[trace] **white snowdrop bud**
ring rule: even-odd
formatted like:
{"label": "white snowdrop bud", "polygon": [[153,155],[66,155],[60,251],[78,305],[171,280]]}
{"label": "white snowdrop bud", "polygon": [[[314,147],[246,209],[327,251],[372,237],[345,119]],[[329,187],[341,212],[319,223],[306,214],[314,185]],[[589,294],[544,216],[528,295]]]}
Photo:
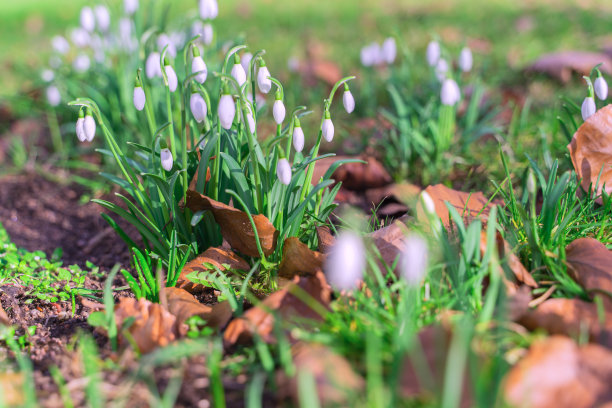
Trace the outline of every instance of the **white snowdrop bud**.
{"label": "white snowdrop bud", "polygon": [[264,61],[260,59],[259,67],[257,75],[257,83],[259,88],[262,93],[266,94],[270,92],[272,85],[271,79],[268,77],[271,77],[270,73]]}
{"label": "white snowdrop bud", "polygon": [[300,152],[303,150],[304,144],[304,133],[302,129],[300,124],[299,119],[296,118],[292,137],[293,141],[293,145],[296,152]]}
{"label": "white snowdrop bud", "polygon": [[124,0],[124,10],[127,15],[132,15],[137,12],[137,11],[139,7],[139,0]]}
{"label": "white snowdrop bud", "polygon": [[164,65],[164,69],[167,77],[168,84],[167,84],[170,91],[171,92],[175,92],[177,88],[178,84],[178,81],[177,76],[171,64],[167,63]]}
{"label": "white snowdrop bud", "polygon": [[253,115],[251,107],[247,103],[246,108],[247,112],[246,117],[247,123],[251,134],[255,134],[256,130],[256,124],[255,119]]}
{"label": "white snowdrop bud", "polygon": [[219,120],[221,125],[224,129],[230,129],[234,120],[236,109],[234,101],[231,95],[227,94],[222,95],[219,102],[218,111]]}
{"label": "white snowdrop bud", "polygon": [[62,36],[57,36],[53,37],[52,41],[51,41],[53,49],[57,52],[61,54],[65,54],[69,52],[70,48],[70,45],[68,41]]}
{"label": "white snowdrop bud", "polygon": [[277,177],[283,184],[288,185],[290,184],[292,176],[291,166],[286,158],[281,158],[277,164]]}
{"label": "white snowdrop bud", "polygon": [[215,19],[218,15],[218,5],[216,0],[199,0],[199,9],[200,17],[205,20],[208,19]]}
{"label": "white snowdrop bud", "polygon": [[171,39],[167,34],[161,33],[163,34],[160,34],[157,40],[157,44],[160,51],[162,51],[167,45],[167,54],[171,56],[172,58],[176,57],[177,50],[175,45]]}
{"label": "white snowdrop bud", "polygon": [[145,93],[142,87],[138,85],[134,87],[133,96],[133,102],[135,107],[138,111],[142,111],[144,108],[146,102],[146,98]]}
{"label": "white snowdrop bud", "polygon": [[442,104],[447,105],[453,105],[457,103],[460,99],[460,91],[458,86],[456,82],[450,78],[446,78],[443,82],[440,95]]}
{"label": "white snowdrop bud", "polygon": [[214,31],[212,25],[213,24],[207,23],[202,27],[202,31],[201,35],[202,40],[205,45],[209,45],[212,43],[214,35]]}
{"label": "white snowdrop bud", "polygon": [[162,168],[167,171],[171,171],[173,166],[173,157],[171,152],[168,148],[164,148],[160,150],[160,157]]}
{"label": "white snowdrop bud", "polygon": [[334,126],[332,121],[330,115],[329,111],[325,111],[325,116],[322,127],[322,135],[324,139],[328,142],[332,142],[334,135]]}
{"label": "white snowdrop bud", "polygon": [[583,102],[581,108],[581,112],[583,120],[585,121],[596,112],[596,105],[593,97],[586,97]]}
{"label": "white snowdrop bud", "polygon": [[89,32],[92,32],[95,28],[95,16],[93,10],[89,7],[86,6],[81,9],[80,18],[80,24],[82,28]]}
{"label": "white snowdrop bud", "polygon": [[246,81],[246,74],[244,69],[240,63],[241,62],[236,62],[233,66],[231,72],[231,76],[238,82],[239,86],[242,86]]}
{"label": "white snowdrop bud", "polygon": [[286,114],[286,110],[283,102],[278,93],[275,101],[273,105],[273,113],[274,121],[279,125],[281,125],[284,120]]}
{"label": "white snowdrop bud", "polygon": [[88,56],[83,54],[81,54],[77,56],[73,62],[73,67],[78,73],[82,73],[87,71],[90,67],[91,62]]}
{"label": "white snowdrop bud", "polygon": [[426,273],[428,258],[428,247],[426,241],[420,236],[416,234],[409,234],[403,241],[399,261],[399,269],[402,276],[407,282],[409,285],[414,286],[419,285]]}
{"label": "white snowdrop bud", "polygon": [[247,52],[242,55],[241,60],[240,62],[245,72],[245,73],[249,71],[251,61],[253,57],[253,54],[249,52]]}
{"label": "white snowdrop bud", "polygon": [[324,271],[330,285],[336,290],[351,290],[356,289],[363,276],[366,264],[365,247],[360,237],[351,232],[341,232],[338,236],[336,241],[328,255],[324,265]]}
{"label": "white snowdrop bud", "polygon": [[159,52],[152,52],[147,58],[146,62],[145,67],[146,76],[150,79],[157,77],[161,77],[162,75],[160,64],[160,59],[161,57]]}
{"label": "white snowdrop bud", "polygon": [[427,215],[433,216],[437,216],[434,202],[431,196],[424,190],[420,193],[419,198],[419,200],[422,207],[425,211]]}
{"label": "white snowdrop bud", "polygon": [[385,39],[382,45],[382,53],[384,60],[387,64],[392,64],[395,60],[397,53],[397,48],[395,39],[392,37],[388,37],[390,38]]}
{"label": "white snowdrop bud", "polygon": [[202,95],[195,92],[191,94],[190,101],[190,107],[193,115],[197,122],[200,123],[204,121],[206,117],[207,111],[207,105]]}
{"label": "white snowdrop bud", "polygon": [[458,63],[460,69],[464,72],[468,72],[472,69],[473,63],[473,56],[471,51],[469,47],[464,47],[461,51],[459,56]]}
{"label": "white snowdrop bud", "polygon": [[429,66],[433,66],[432,67],[436,65],[440,57],[441,52],[439,43],[436,41],[431,41],[428,45],[426,51],[426,58]]}
{"label": "white snowdrop bud", "polygon": [[55,77],[55,75],[53,71],[49,69],[44,69],[41,74],[41,78],[46,82],[51,82]]}
{"label": "white snowdrop bud", "polygon": [[97,5],[94,9],[94,11],[98,27],[102,32],[106,32],[110,25],[110,19],[111,19],[109,11],[107,7],[103,5]]}
{"label": "white snowdrop bud", "polygon": [[96,128],[96,124],[94,119],[91,113],[88,108],[83,124],[83,128],[85,137],[88,142],[90,142],[94,139]]}
{"label": "white snowdrop bud", "polygon": [[48,102],[51,106],[55,107],[59,105],[61,101],[61,94],[59,90],[56,86],[52,85],[46,89],[46,97]]}
{"label": "white snowdrop bud", "polygon": [[[197,55],[193,58],[192,63],[192,73],[195,73],[199,72],[199,74],[195,76],[196,81],[202,84],[206,81],[207,75],[207,67],[203,59],[197,50]],[[194,48],[195,51],[198,48]]]}
{"label": "white snowdrop bud", "polygon": [[87,47],[91,41],[91,37],[89,33],[84,29],[80,27],[76,27],[78,28],[73,29],[70,36],[71,40],[77,47],[82,48]]}
{"label": "white snowdrop bud", "polygon": [[594,89],[595,93],[599,99],[603,101],[603,100],[607,99],[608,93],[608,85],[606,81],[602,76],[598,76],[594,82]]}
{"label": "white snowdrop bud", "polygon": [[80,142],[85,142],[87,139],[85,135],[84,126],[84,121],[85,119],[82,111],[79,112],[79,117],[76,123],[76,134],[79,141]]}
{"label": "white snowdrop bud", "polygon": [[537,191],[537,183],[536,178],[534,172],[530,169],[528,173],[526,186],[527,190],[530,195],[535,195]]}
{"label": "white snowdrop bud", "polygon": [[355,101],[353,96],[348,87],[349,86],[345,86],[345,89],[343,95],[343,105],[347,113],[352,113],[355,107]]}

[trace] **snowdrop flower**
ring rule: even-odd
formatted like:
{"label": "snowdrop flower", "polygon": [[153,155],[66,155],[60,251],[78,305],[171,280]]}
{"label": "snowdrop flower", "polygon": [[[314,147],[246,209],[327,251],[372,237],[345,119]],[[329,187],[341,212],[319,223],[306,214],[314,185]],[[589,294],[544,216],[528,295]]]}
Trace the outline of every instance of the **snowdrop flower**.
{"label": "snowdrop flower", "polygon": [[202,28],[202,32],[201,34],[203,43],[206,45],[210,45],[212,43],[214,34],[213,28],[211,24],[210,23],[206,23]]}
{"label": "snowdrop flower", "polygon": [[365,251],[364,245],[360,237],[351,232],[341,232],[338,236],[336,242],[331,249],[324,264],[324,271],[330,285],[336,290],[351,290],[356,288],[363,276],[366,264]]}
{"label": "snowdrop flower", "polygon": [[205,20],[208,19],[215,19],[218,15],[218,7],[217,0],[199,0],[199,9],[200,17]]}
{"label": "snowdrop flower", "polygon": [[249,52],[245,52],[247,53],[244,53],[241,59],[241,64],[246,74],[247,73],[248,73],[250,66],[251,61],[253,57],[253,54]]}
{"label": "snowdrop flower", "polygon": [[91,111],[88,107],[86,114],[83,124],[83,128],[86,141],[90,142],[94,139],[96,128],[96,124],[91,112]]}
{"label": "snowdrop flower", "polygon": [[435,203],[434,202],[431,196],[424,190],[420,193],[419,198],[420,204],[428,215],[436,215]]}
{"label": "snowdrop flower", "polygon": [[439,81],[443,81],[446,77],[446,75],[449,69],[449,65],[447,61],[445,61],[447,60],[440,58],[436,64],[435,69],[435,74]]}
{"label": "snowdrop flower", "polygon": [[41,74],[41,78],[46,82],[50,82],[54,79],[55,75],[53,71],[50,69],[44,69]]}
{"label": "snowdrop flower", "polygon": [[257,83],[259,88],[262,93],[267,94],[271,90],[272,84],[270,77],[271,77],[270,73],[263,59],[259,59],[259,67],[257,75]]}
{"label": "snowdrop flower", "polygon": [[107,31],[110,25],[110,15],[109,11],[107,7],[103,5],[97,5],[94,9],[96,20],[100,31],[105,32]]}
{"label": "snowdrop flower", "polygon": [[535,196],[537,189],[537,183],[535,175],[535,173],[530,169],[528,173],[526,188],[528,192],[531,196]]}
{"label": "snowdrop flower", "polygon": [[392,64],[396,58],[397,52],[396,40],[392,37],[388,37],[390,38],[385,39],[382,45],[382,54],[384,61],[388,64]]}
{"label": "snowdrop flower", "polygon": [[68,41],[62,36],[56,36],[52,38],[51,44],[55,51],[63,55],[64,54],[68,53],[70,49],[70,45]]}
{"label": "snowdrop flower", "polygon": [[276,93],[276,99],[273,105],[273,113],[274,121],[278,124],[276,125],[281,125],[284,120],[286,112],[286,110],[282,100],[282,96],[280,91],[279,89]]}
{"label": "snowdrop flower", "polygon": [[218,114],[221,125],[224,129],[230,129],[234,120],[236,109],[234,101],[228,90],[226,89],[220,99],[218,107]]}
{"label": "snowdrop flower", "polygon": [[88,46],[91,40],[90,34],[84,29],[79,26],[71,31],[71,40],[77,47],[82,48]]}
{"label": "snowdrop flower", "polygon": [[127,15],[131,15],[135,14],[139,7],[139,0],[124,0],[124,10]]}
{"label": "snowdrop flower", "polygon": [[591,96],[587,96],[584,100],[581,107],[581,112],[583,120],[585,121],[596,112],[596,106],[594,98]]}
{"label": "snowdrop flower", "polygon": [[192,73],[200,73],[195,76],[196,81],[202,84],[206,81],[207,75],[207,67],[200,53],[199,49],[196,45],[193,49],[193,57],[191,69],[192,69]]}
{"label": "snowdrop flower", "polygon": [[161,33],[163,34],[160,34],[157,40],[157,44],[160,51],[167,47],[167,52],[172,58],[176,57],[177,50],[175,45],[167,34]]}
{"label": "snowdrop flower", "polygon": [[246,81],[246,73],[243,67],[240,62],[240,58],[237,53],[235,54],[234,55],[234,64],[231,70],[231,76],[238,82],[239,86],[243,87],[242,86]]}
{"label": "snowdrop flower", "polygon": [[142,111],[144,108],[146,101],[146,97],[140,81],[137,80],[136,86],[134,87],[133,96],[133,102],[135,107],[138,111]]}
{"label": "snowdrop flower", "polygon": [[157,77],[162,77],[162,73],[160,63],[160,59],[161,57],[159,52],[152,52],[147,58],[146,62],[145,67],[146,76],[150,79]]}
{"label": "snowdrop flower", "polygon": [[426,52],[426,57],[428,64],[432,67],[436,65],[440,57],[441,52],[439,43],[436,41],[432,41],[428,44]]}
{"label": "snowdrop flower", "polygon": [[46,89],[46,97],[48,102],[50,106],[55,107],[59,105],[61,101],[61,94],[59,90],[56,86],[52,85]]}
{"label": "snowdrop flower", "polygon": [[459,56],[458,63],[460,69],[464,72],[468,72],[472,69],[473,63],[473,57],[470,48],[466,47],[464,47],[461,51]]}
{"label": "snowdrop flower", "polygon": [[428,256],[428,249],[426,241],[420,236],[416,234],[409,234],[404,240],[402,244],[402,249],[400,253],[399,264],[399,269],[402,276],[407,282],[409,285],[414,286],[418,285],[424,277],[427,268]]}
{"label": "snowdrop flower", "polygon": [[168,148],[164,148],[160,150],[160,158],[161,164],[163,169],[167,171],[171,171],[173,166],[173,157],[171,152]]}
{"label": "snowdrop flower", "polygon": [[343,101],[343,105],[347,113],[352,113],[355,107],[355,101],[353,96],[347,84],[345,82],[344,86]]}
{"label": "snowdrop flower", "polygon": [[256,130],[256,124],[255,119],[253,115],[251,106],[247,103],[245,106],[247,111],[246,118],[247,123],[251,134],[255,134]]}
{"label": "snowdrop flower", "polygon": [[80,24],[82,28],[91,33],[95,28],[95,16],[93,11],[90,7],[86,6],[81,9],[80,18]]}
{"label": "snowdrop flower", "polygon": [[459,101],[461,96],[460,94],[460,90],[456,82],[450,78],[446,78],[443,82],[440,95],[442,104],[451,106],[455,104]]}
{"label": "snowdrop flower", "polygon": [[302,151],[304,146],[304,133],[301,127],[301,125],[299,120],[296,116],[295,120],[293,134],[292,136],[294,149],[295,149],[297,153]]}
{"label": "snowdrop flower", "polygon": [[207,105],[204,99],[200,93],[194,92],[190,96],[190,107],[193,115],[197,122],[200,123],[204,121],[206,117],[207,113]]}
{"label": "snowdrop flower", "polygon": [[291,166],[286,158],[281,158],[277,164],[277,176],[280,181],[285,185],[289,185],[291,181],[292,173]]}
{"label": "snowdrop flower", "polygon": [[76,133],[77,137],[80,142],[85,142],[87,139],[85,135],[84,126],[84,119],[85,121],[83,110],[80,110],[78,119],[76,123]]}
{"label": "snowdrop flower", "polygon": [[334,135],[334,126],[332,121],[331,118],[329,110],[326,110],[322,127],[322,135],[324,139],[328,142],[332,142]]}
{"label": "snowdrop flower", "polygon": [[608,93],[608,85],[606,81],[601,75],[600,72],[599,74],[595,81],[594,82],[594,89],[595,93],[599,99],[603,101],[603,100],[607,99]]}
{"label": "snowdrop flower", "polygon": [[90,67],[91,62],[88,56],[83,54],[81,54],[77,56],[73,62],[73,67],[78,73],[82,73],[87,71]]}
{"label": "snowdrop flower", "polygon": [[178,81],[177,76],[173,68],[170,64],[167,59],[165,59],[164,68],[166,74],[167,80],[167,85],[170,91],[171,92],[175,92],[177,88],[178,84]]}
{"label": "snowdrop flower", "polygon": [[377,65],[384,61],[384,58],[382,54],[382,50],[379,44],[374,42],[361,49],[360,57],[362,64],[367,67]]}

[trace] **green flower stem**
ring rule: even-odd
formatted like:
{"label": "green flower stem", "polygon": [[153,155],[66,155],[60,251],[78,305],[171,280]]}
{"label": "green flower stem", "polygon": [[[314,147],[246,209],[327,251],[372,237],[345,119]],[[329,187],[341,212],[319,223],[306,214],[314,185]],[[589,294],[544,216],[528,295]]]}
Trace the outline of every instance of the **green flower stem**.
{"label": "green flower stem", "polygon": [[145,111],[148,124],[151,136],[153,136],[157,129],[157,125],[155,120],[155,116],[153,112],[153,106],[151,98],[151,95],[149,87],[146,82],[142,80],[142,69],[139,68],[137,72],[137,76],[145,94]]}
{"label": "green flower stem", "polygon": [[60,155],[60,158],[64,158],[65,154],[66,153],[64,149],[63,142],[59,125],[56,113],[51,107],[47,111],[47,115],[48,124],[51,134],[51,138],[53,147],[56,153]]}
{"label": "green flower stem", "polygon": [[252,133],[248,124],[247,115],[248,114],[246,104],[249,102],[240,98],[238,102],[242,116],[242,122],[245,123],[244,129],[246,130],[248,136],[247,140],[249,147],[249,155],[251,159],[251,163],[253,168],[253,173],[255,178],[255,182],[257,202],[257,210],[259,214],[262,214],[264,210],[261,180],[257,159],[257,155],[255,151],[257,140],[256,132]]}

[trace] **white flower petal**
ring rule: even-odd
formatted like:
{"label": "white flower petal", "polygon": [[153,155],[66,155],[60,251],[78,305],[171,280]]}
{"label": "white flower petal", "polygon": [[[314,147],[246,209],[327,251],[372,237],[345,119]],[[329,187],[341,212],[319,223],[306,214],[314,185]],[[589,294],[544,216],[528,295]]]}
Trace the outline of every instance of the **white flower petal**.
{"label": "white flower petal", "polygon": [[96,124],[94,118],[90,115],[86,115],[84,121],[83,126],[85,137],[88,142],[90,142],[94,139],[96,128]]}
{"label": "white flower petal", "polygon": [[333,140],[334,134],[334,126],[332,120],[328,118],[324,120],[322,127],[322,133],[323,137],[327,142],[331,142]]}
{"label": "white flower petal", "polygon": [[347,113],[349,113],[349,114],[353,112],[355,107],[355,101],[353,96],[349,89],[343,92],[343,105]]}
{"label": "white flower petal", "polygon": [[266,94],[270,92],[272,85],[271,79],[269,77],[271,76],[267,66],[264,66],[259,68],[257,75],[257,83],[259,88],[262,93]]}
{"label": "white flower petal", "polygon": [[283,158],[278,161],[277,166],[277,176],[281,182],[286,185],[290,185],[292,175],[291,166],[286,158]]}
{"label": "white flower petal", "polygon": [[138,111],[142,111],[144,108],[146,101],[146,97],[144,91],[142,87],[139,86],[134,88],[133,97],[133,102],[135,107]]}
{"label": "white flower petal", "polygon": [[356,289],[363,276],[366,264],[365,252],[365,248],[360,237],[350,232],[343,232],[338,235],[335,245],[331,248],[324,265],[324,271],[330,285],[337,290],[351,290]]}
{"label": "white flower petal", "polygon": [[603,77],[599,76],[595,79],[594,85],[594,89],[595,93],[599,99],[603,101],[603,100],[607,99],[608,93],[608,85],[606,81]]}
{"label": "white flower petal", "polygon": [[585,121],[596,112],[596,105],[593,97],[586,97],[583,102],[581,108],[581,112],[583,120]]}
{"label": "white flower petal", "polygon": [[161,164],[163,169],[167,171],[171,171],[173,166],[173,157],[171,151],[167,148],[165,148],[160,150],[160,158]]}
{"label": "white flower petal", "polygon": [[400,253],[399,265],[399,269],[404,279],[411,285],[419,285],[423,278],[424,278],[427,267],[428,257],[428,247],[426,241],[420,236],[416,234],[410,234],[403,240],[402,249]]}
{"label": "white flower petal", "polygon": [[190,99],[190,107],[193,115],[197,122],[200,123],[204,121],[206,117],[207,111],[207,106],[205,101],[203,97],[198,93],[192,93]]}
{"label": "white flower petal", "polygon": [[458,64],[460,68],[463,72],[468,72],[472,69],[473,63],[473,58],[471,50],[468,47],[464,47],[461,51],[459,57]]}
{"label": "white flower petal", "polygon": [[304,144],[304,133],[301,127],[302,126],[299,126],[294,128],[292,139],[293,139],[293,144],[294,148],[297,152],[301,152],[303,150]]}
{"label": "white flower petal", "polygon": [[273,115],[275,122],[279,125],[283,123],[286,114],[286,110],[282,100],[278,99],[280,100],[275,100],[274,104],[273,105]]}
{"label": "white flower petal", "polygon": [[238,82],[239,86],[242,86],[246,81],[246,74],[244,69],[241,64],[234,64],[231,71],[231,76]]}
{"label": "white flower petal", "polygon": [[236,109],[234,101],[231,95],[222,95],[222,96],[219,102],[218,111],[219,120],[221,125],[224,129],[230,129],[234,120]]}
{"label": "white flower petal", "polygon": [[194,73],[199,72],[199,74],[194,78],[201,84],[202,84],[206,81],[208,70],[207,72],[207,67],[202,57],[200,56],[195,56],[192,62],[192,73]]}
{"label": "white flower petal", "polygon": [[177,88],[178,84],[178,80],[175,72],[172,66],[170,65],[165,65],[165,70],[168,82],[168,87],[170,91],[171,92],[175,92]]}

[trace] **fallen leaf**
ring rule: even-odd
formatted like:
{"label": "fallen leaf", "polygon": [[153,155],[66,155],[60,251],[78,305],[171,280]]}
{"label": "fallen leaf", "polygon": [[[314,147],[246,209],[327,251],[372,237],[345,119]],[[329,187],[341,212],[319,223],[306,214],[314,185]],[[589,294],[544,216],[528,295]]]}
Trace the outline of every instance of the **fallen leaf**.
{"label": "fallen leaf", "polygon": [[8,326],[9,324],[10,326],[10,320],[8,317],[8,316],[2,307],[1,303],[0,305],[0,324]]}
{"label": "fallen leaf", "polygon": [[385,227],[379,229],[367,235],[373,240],[373,241],[380,253],[386,265],[391,266],[403,248],[403,242],[405,238],[407,229],[406,225],[400,220],[395,220],[393,223]]}
{"label": "fallen leaf", "polygon": [[568,267],[568,271],[579,284],[592,294],[597,293],[608,293],[606,297],[609,304],[612,291],[612,252],[603,244],[597,240],[592,238],[582,238],[575,240],[566,247],[566,259]]}
{"label": "fallen leaf", "polygon": [[277,375],[277,385],[282,394],[281,397],[292,397],[296,404],[299,405],[298,377],[305,372],[314,378],[318,397],[322,406],[345,406],[351,395],[362,390],[365,384],[364,379],[353,370],[349,362],[326,346],[312,343],[298,342],[292,348],[292,355],[297,375],[289,378],[284,371],[280,370]]}
{"label": "fallen leaf", "polygon": [[250,342],[256,332],[264,341],[272,343],[276,340],[273,332],[275,321],[275,314],[281,318],[283,324],[295,324],[306,319],[320,320],[324,317],[302,299],[307,295],[323,310],[328,310],[331,295],[331,291],[322,272],[318,272],[313,276],[295,277],[292,283],[268,296],[261,304],[257,305],[246,311],[244,315],[231,321],[224,333],[224,341],[226,345],[243,344]]}
{"label": "fallen leaf", "polygon": [[525,357],[511,369],[506,378],[503,387],[503,393],[507,402],[513,406],[521,407],[542,408],[554,407],[559,408],[583,408],[599,406],[612,400],[612,352],[598,345],[588,344],[580,348],[571,339],[561,336],[553,336],[533,343]]}
{"label": "fallen leaf", "polygon": [[316,78],[330,86],[335,85],[342,77],[342,72],[339,66],[335,63],[331,61],[320,60],[312,62],[309,67],[312,73]]}
{"label": "fallen leaf", "polygon": [[541,56],[526,69],[529,71],[544,73],[566,84],[571,78],[572,73],[575,72],[581,76],[585,75],[589,75],[592,68],[601,63],[600,70],[608,74],[612,73],[612,61],[608,56],[603,53],[588,52],[582,51],[563,51],[546,54]]}
{"label": "fallen leaf", "polygon": [[[127,319],[133,318],[131,325],[126,329],[141,353],[145,354],[159,347],[164,347],[179,337],[179,333],[176,329],[176,317],[166,310],[159,304],[153,303],[143,298],[139,300],[132,298],[121,297],[115,309],[115,316],[118,328],[121,328]],[[124,338],[126,334],[122,332]]]}
{"label": "fallen leaf", "polygon": [[490,211],[495,204],[490,202],[481,192],[477,192],[467,193],[451,189],[441,184],[432,186],[428,186],[425,190],[430,196],[434,202],[436,214],[440,217],[444,225],[448,228],[450,224],[449,211],[445,203],[448,202],[463,218],[465,223],[471,222],[474,218],[479,217],[485,221]]}
{"label": "fallen leaf", "polygon": [[3,404],[3,406],[21,406],[24,404],[25,400],[23,393],[24,387],[24,378],[23,373],[16,373],[2,372],[0,375],[0,400]]}
{"label": "fallen leaf", "polygon": [[191,261],[186,264],[183,268],[178,279],[176,287],[184,289],[191,293],[202,293],[206,288],[204,285],[190,281],[187,276],[194,272],[211,272],[215,271],[215,267],[222,271],[227,270],[226,266],[234,270],[248,271],[251,268],[249,264],[232,251],[219,247],[211,247]]}
{"label": "fallen leaf", "polygon": [[325,226],[316,227],[316,231],[317,235],[319,251],[324,254],[328,253],[331,248],[334,244],[336,239],[331,233],[330,227]]}
{"label": "fallen leaf", "polygon": [[605,190],[609,195],[612,191],[612,138],[612,105],[607,105],[599,110],[582,124],[573,136],[567,147],[575,170],[582,187],[586,191],[592,191],[597,196],[601,195],[605,184]]}
{"label": "fallen leaf", "polygon": [[279,269],[279,276],[290,279],[296,275],[303,276],[312,275],[321,270],[326,256],[319,252],[313,251],[307,245],[303,243],[296,237],[290,237],[285,240],[283,247],[283,254]]}
{"label": "fallen leaf", "polygon": [[217,329],[224,327],[231,318],[233,313],[228,301],[221,302],[214,305],[205,305],[201,303],[191,294],[183,289],[172,287],[167,287],[164,289],[167,300],[168,311],[176,317],[175,328],[175,332],[183,336],[187,334],[187,328],[183,323],[188,319],[194,316],[199,316],[207,322],[207,326]]}
{"label": "fallen leaf", "polygon": [[421,191],[421,188],[415,185],[408,183],[395,183],[383,187],[373,188],[366,190],[365,193],[366,200],[375,207],[384,201],[385,202],[392,200],[405,205],[412,206],[415,204]]}
{"label": "fallen leaf", "polygon": [[[212,212],[217,223],[219,224],[223,238],[229,243],[232,248],[245,255],[255,257],[259,256],[253,228],[247,214],[235,208],[209,198],[192,190],[187,190],[186,206],[194,212],[208,210]],[[272,254],[276,248],[278,232],[271,223],[264,215],[259,214],[252,216],[254,222],[258,233],[261,246],[263,252],[266,256]]]}
{"label": "fallen leaf", "polygon": [[346,156],[336,156],[326,158],[316,161],[312,180],[313,184],[318,183],[320,179],[334,163],[340,160],[351,159],[363,160],[367,163],[346,163],[337,168],[331,176],[336,182],[342,182],[343,187],[347,189],[361,191],[384,186],[390,184],[392,180],[389,174],[381,163],[373,157],[361,156],[356,157]]}

